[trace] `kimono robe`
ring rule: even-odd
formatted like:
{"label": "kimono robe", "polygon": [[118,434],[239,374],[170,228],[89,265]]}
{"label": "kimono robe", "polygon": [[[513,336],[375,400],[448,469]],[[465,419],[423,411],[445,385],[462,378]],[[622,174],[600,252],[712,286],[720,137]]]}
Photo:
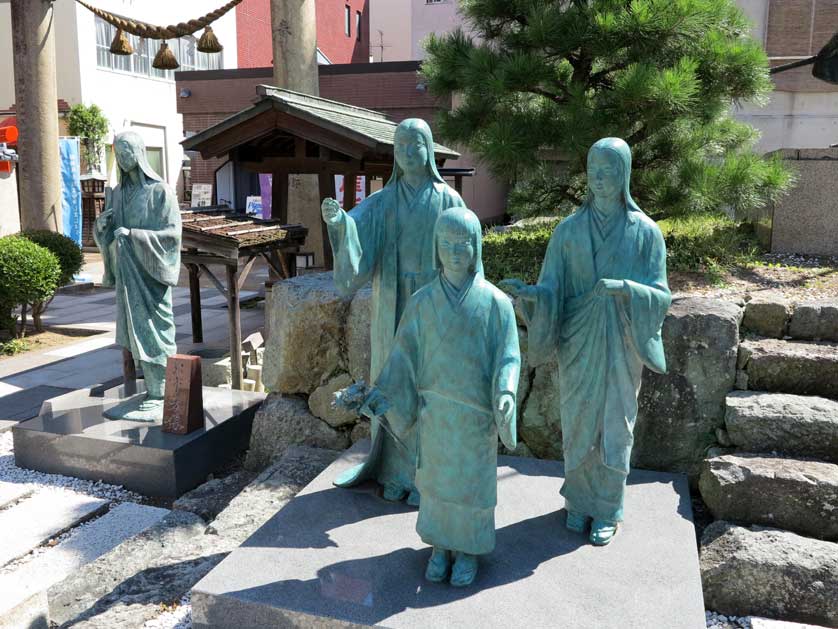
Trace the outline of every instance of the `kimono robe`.
{"label": "kimono robe", "polygon": [[[660,330],[671,299],[667,283],[664,240],[656,224],[639,210],[628,210],[608,218],[587,203],[557,227],[549,244],[538,282],[538,301],[523,304],[528,325],[530,356],[534,365],[541,363],[558,347],[561,420],[566,477],[562,492],[571,510],[612,523],[622,520],[624,485],[628,474],[642,367],[662,374],[666,369]],[[597,296],[592,292],[599,278],[622,280],[628,296]]]}
{"label": "kimono robe", "polygon": [[[373,293],[371,308],[371,356],[370,379],[374,381],[388,355],[400,318],[410,296],[435,277],[433,245],[434,226],[438,216],[449,208],[464,205],[461,196],[436,175],[427,180],[420,189],[413,191],[402,178],[393,180],[382,190],[370,196],[348,213],[341,212],[336,222],[327,225],[334,256],[334,283],[343,295],[351,295],[371,280]],[[380,483],[395,482],[407,490],[413,487],[415,468],[415,436],[410,431],[403,436],[412,453],[403,452],[374,420],[371,425],[372,448],[369,456],[363,464],[349,471],[335,481],[337,486],[350,486],[369,478],[376,478]]]}
{"label": "kimono robe", "polygon": [[[478,274],[459,293],[441,274],[412,297],[404,313],[389,358],[375,384],[392,405],[386,415],[397,435],[416,429],[418,435],[416,485],[422,496],[416,528],[423,541],[434,546],[474,554],[489,553],[495,546],[496,473],[498,432],[493,412],[502,393],[516,395],[520,366],[517,327],[510,299]],[[514,415],[511,428],[515,432]]]}
{"label": "kimono robe", "polygon": [[[112,194],[112,208],[101,215],[95,224],[94,237],[102,253],[105,269],[103,285],[115,285],[117,309],[116,343],[132,352],[134,360],[165,366],[168,357],[176,353],[174,316],[172,302],[172,287],[177,285],[180,268],[181,230],[181,218],[175,195],[167,185],[141,173],[140,182],[134,183],[125,175]],[[131,230],[128,236],[114,238],[113,231],[120,226]]]}

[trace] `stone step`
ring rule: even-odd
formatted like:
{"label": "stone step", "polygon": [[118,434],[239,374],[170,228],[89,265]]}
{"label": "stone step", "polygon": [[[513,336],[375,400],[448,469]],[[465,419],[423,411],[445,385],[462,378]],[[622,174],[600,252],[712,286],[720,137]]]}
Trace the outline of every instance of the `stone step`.
{"label": "stone step", "polygon": [[838,626],[838,550],[838,544],[800,536],[791,532],[759,527],[746,528],[723,521],[716,521],[706,528],[702,536],[700,559],[705,604],[707,608],[727,615],[744,616],[755,615],[789,621],[834,627]]}
{"label": "stone step", "polygon": [[725,420],[728,436],[734,445],[748,452],[781,452],[797,456],[812,457],[838,464],[838,401],[820,397],[752,391],[737,391],[727,395]]}
{"label": "stone step", "polygon": [[699,482],[702,498],[717,519],[777,527],[820,539],[838,540],[838,465],[825,462],[749,454],[721,456],[705,460]]}
{"label": "stone step", "polygon": [[72,531],[68,538],[38,555],[31,560],[0,573],[0,617],[9,614],[20,614],[27,601],[36,595],[112,549],[127,539],[134,536],[161,520],[169,510],[129,503],[124,503],[116,506],[103,516]]}
{"label": "stone step", "polygon": [[84,521],[102,513],[107,509],[109,502],[61,489],[44,489],[27,499],[0,513],[0,531],[2,535],[3,543],[0,547],[0,567],[25,555],[41,544]]}
{"label": "stone step", "polygon": [[738,368],[745,377],[740,379],[740,384],[749,390],[790,393],[801,395],[814,395],[838,399],[838,343],[797,341],[791,341],[775,339],[745,340],[739,346]]}
{"label": "stone step", "polygon": [[5,482],[0,481],[0,511],[25,498],[29,497],[34,491],[30,485]]}
{"label": "stone step", "polygon": [[751,625],[751,629],[826,629],[821,625],[814,625],[807,623],[799,623],[759,617],[753,617],[750,619]]}

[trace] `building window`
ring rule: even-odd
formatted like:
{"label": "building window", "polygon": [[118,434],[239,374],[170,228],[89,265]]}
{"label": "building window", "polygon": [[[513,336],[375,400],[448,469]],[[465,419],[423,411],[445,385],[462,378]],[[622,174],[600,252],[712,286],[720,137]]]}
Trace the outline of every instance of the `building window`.
{"label": "building window", "polygon": [[426,4],[439,4],[444,3],[448,0],[426,0]]}
{"label": "building window", "polygon": [[356,18],[355,22],[356,30],[356,41],[362,41],[362,14],[360,11],[356,11]]}
{"label": "building window", "polygon": [[345,34],[347,37],[351,37],[351,8],[348,4],[345,7]]}
{"label": "building window", "polygon": [[[95,19],[97,62],[98,67],[126,72],[138,75],[173,80],[174,72],[170,70],[159,70],[151,66],[161,42],[129,35],[129,40],[134,51],[131,55],[115,55],[110,52],[110,45],[116,33],[116,28],[96,15]],[[196,70],[219,69],[223,67],[222,53],[202,53],[197,51],[197,40],[192,36],[188,36],[168,41],[169,45],[180,65],[179,70]]]}

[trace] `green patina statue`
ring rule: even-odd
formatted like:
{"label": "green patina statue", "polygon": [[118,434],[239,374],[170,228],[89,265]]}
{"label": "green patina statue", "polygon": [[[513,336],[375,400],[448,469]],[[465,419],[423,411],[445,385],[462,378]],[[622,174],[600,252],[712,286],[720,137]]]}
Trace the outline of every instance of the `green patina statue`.
{"label": "green patina statue", "polygon": [[593,518],[589,540],[596,545],[609,544],[623,518],[623,501],[637,411],[637,399],[643,366],[660,374],[667,370],[660,330],[671,299],[667,282],[665,242],[658,227],[636,204],[630,194],[631,151],[628,145],[619,138],[606,138],[594,143],[587,156],[588,198],[576,212],[558,225],[551,238],[537,286],[528,286],[518,280],[503,280],[501,286],[520,299],[528,328],[531,365],[539,365],[558,349],[560,407],[566,478],[561,492],[566,501],[568,529],[584,533],[588,518]]}
{"label": "green patina statue", "polygon": [[142,139],[136,132],[128,131],[115,136],[114,147],[120,180],[111,196],[111,205],[96,219],[94,237],[103,257],[105,270],[103,285],[115,286],[117,309],[116,342],[131,353],[133,359],[141,365],[147,392],[145,398],[135,398],[105,411],[106,418],[141,421],[156,421],[162,419],[166,364],[168,357],[176,353],[174,317],[172,303],[172,287],[177,284],[180,269],[181,221],[177,200],[173,192],[150,167]]}
{"label": "green patina statue", "polygon": [[422,496],[416,528],[422,540],[434,547],[425,573],[428,581],[443,582],[451,572],[450,583],[456,586],[470,585],[478,572],[477,556],[491,552],[495,545],[495,510],[497,491],[497,444],[499,435],[506,448],[514,449],[517,441],[515,413],[520,361],[517,327],[510,298],[483,278],[481,258],[481,226],[477,217],[467,208],[454,208],[442,214],[435,224],[435,261],[441,272],[408,300],[389,357],[363,405],[362,413],[376,418],[386,414],[386,424],[395,435],[418,434],[416,484]]}
{"label": "green patina statue", "polygon": [[[334,199],[325,199],[321,207],[334,255],[334,282],[341,294],[350,295],[372,280],[371,363],[370,378],[375,381],[388,354],[402,313],[411,295],[436,276],[433,261],[433,229],[437,217],[448,208],[464,205],[459,194],[445,183],[436,168],[431,130],[422,119],[407,119],[400,124],[395,133],[393,174],[386,186],[363,201],[349,213],[344,212]],[[369,478],[376,479],[383,487],[385,500],[400,500],[407,494],[409,504],[419,504],[419,495],[414,486],[416,436],[411,433],[404,434],[405,450],[372,420],[372,449],[365,462],[335,480],[337,486],[351,486]]]}

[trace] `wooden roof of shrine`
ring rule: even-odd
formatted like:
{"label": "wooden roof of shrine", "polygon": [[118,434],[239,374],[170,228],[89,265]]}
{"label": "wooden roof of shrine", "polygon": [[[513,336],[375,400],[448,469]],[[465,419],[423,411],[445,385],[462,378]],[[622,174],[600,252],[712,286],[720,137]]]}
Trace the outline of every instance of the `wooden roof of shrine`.
{"label": "wooden roof of shrine", "polygon": [[[392,169],[394,136],[397,124],[379,112],[261,84],[257,89],[258,99],[254,105],[183,141],[184,150],[199,151],[204,159],[227,155],[250,170],[265,172],[280,170],[292,173],[344,172],[350,170],[374,174],[388,172]],[[439,163],[459,157],[459,153],[440,144],[435,144],[435,157]]]}

